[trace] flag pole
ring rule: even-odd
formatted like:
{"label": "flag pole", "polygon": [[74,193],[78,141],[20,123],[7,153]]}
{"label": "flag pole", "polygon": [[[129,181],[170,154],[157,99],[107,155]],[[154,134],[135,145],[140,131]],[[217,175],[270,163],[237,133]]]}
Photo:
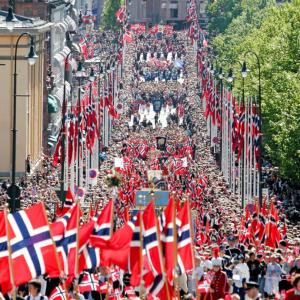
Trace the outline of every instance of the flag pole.
{"label": "flag pole", "polygon": [[16,300],[16,288],[14,279],[13,266],[12,255],[12,251],[10,241],[10,237],[8,225],[7,208],[8,204],[6,204],[4,208],[5,225],[7,236],[7,243],[8,255],[9,267],[10,279],[12,286],[12,296],[13,300]]}
{"label": "flag pole", "polygon": [[175,297],[176,299],[180,299],[178,294],[179,290],[179,286],[177,268],[177,263],[178,249],[177,236],[176,217],[176,212],[177,198],[175,194],[174,194],[173,217],[173,238],[174,262],[174,279]]}
{"label": "flag pole", "polygon": [[144,289],[143,278],[143,233],[142,218],[142,214],[140,209],[139,217],[140,235],[140,254],[139,252],[140,258],[140,298],[143,299],[144,297],[143,293],[142,295]]}
{"label": "flag pole", "polygon": [[[60,276],[62,276],[63,272],[58,255],[57,248],[55,243],[53,237],[50,226],[45,209],[44,204],[41,206],[43,207],[42,212],[43,213],[46,220],[48,226],[50,230],[50,236],[54,250],[55,255],[55,259],[57,264]],[[63,287],[65,291],[66,299],[69,299],[65,282],[64,278],[62,278],[61,281],[63,285]]]}
{"label": "flag pole", "polygon": [[[160,233],[158,229],[158,226],[157,217],[155,217],[155,223],[157,235],[158,236],[159,252],[160,259],[163,273],[163,277],[165,281],[167,293],[167,300],[171,300],[170,297],[170,293],[168,284],[167,280],[168,280],[165,275],[166,274],[165,267],[165,266],[162,259],[162,247]],[[151,200],[154,202],[154,199]]]}
{"label": "flag pole", "polygon": [[114,199],[112,199],[112,207],[111,214],[111,218],[110,223],[111,221],[110,232],[110,238],[112,237],[114,225]]}
{"label": "flag pole", "polygon": [[76,295],[76,300],[79,300],[79,287],[78,283],[79,275],[78,273],[79,269],[79,234],[80,216],[80,202],[77,198],[76,220],[76,247],[75,266],[75,275],[76,283],[75,287]]}

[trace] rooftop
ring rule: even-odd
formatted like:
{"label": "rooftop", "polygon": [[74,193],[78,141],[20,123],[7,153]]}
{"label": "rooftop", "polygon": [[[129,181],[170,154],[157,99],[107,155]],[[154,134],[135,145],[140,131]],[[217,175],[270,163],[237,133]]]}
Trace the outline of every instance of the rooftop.
{"label": "rooftop", "polygon": [[24,31],[24,29],[27,29],[27,31],[31,31],[44,32],[49,30],[52,24],[47,21],[42,20],[39,18],[32,18],[14,14],[18,21],[14,23],[14,27],[12,31],[8,31],[6,24],[6,17],[8,13],[7,11],[0,10],[0,32],[3,34],[12,34],[16,33],[17,35],[20,31]]}

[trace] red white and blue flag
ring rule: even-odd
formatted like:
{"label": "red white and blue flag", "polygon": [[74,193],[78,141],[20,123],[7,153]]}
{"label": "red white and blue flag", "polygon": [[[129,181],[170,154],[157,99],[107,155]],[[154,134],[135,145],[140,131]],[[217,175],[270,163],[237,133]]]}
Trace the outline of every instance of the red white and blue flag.
{"label": "red white and blue flag", "polygon": [[8,242],[7,237],[5,216],[5,212],[0,212],[0,286],[1,292],[5,294],[6,293],[11,290],[11,285],[9,273],[9,269],[8,250]]}
{"label": "red white and blue flag", "polygon": [[185,202],[181,209],[178,213],[178,218],[181,224],[178,230],[178,264],[182,274],[194,269],[193,250],[192,236],[191,232],[190,213],[189,202],[185,200]]}
{"label": "red white and blue flag", "polygon": [[84,272],[83,275],[82,279],[79,284],[79,289],[80,293],[95,291],[100,292],[99,276],[96,274],[92,274],[88,272]]}
{"label": "red white and blue flag", "polygon": [[162,260],[159,242],[160,242],[159,238],[159,234],[157,226],[157,218],[155,212],[154,205],[152,201],[146,208],[143,214],[142,220],[143,236],[143,240],[144,248],[146,252],[146,256],[149,262],[152,273],[156,276],[163,273],[163,269]]}
{"label": "red white and blue flag", "polygon": [[[113,202],[111,199],[103,209],[98,217],[92,234],[97,236],[103,239],[103,240],[107,240],[111,237],[113,228],[113,223],[112,225],[113,217]],[[91,269],[100,266],[100,249],[87,245],[83,250],[82,258],[85,262],[84,263],[84,269]]]}
{"label": "red white and blue flag", "polygon": [[174,243],[174,227],[175,217],[176,213],[175,202],[173,198],[170,198],[169,202],[163,213],[161,218],[162,222],[162,233],[161,235],[164,248],[165,260],[165,265],[167,276],[169,281],[172,281],[173,275],[173,271],[175,267],[174,247],[176,246]]}
{"label": "red white and blue flag", "polygon": [[18,286],[27,282],[34,278],[44,274],[49,274],[54,272],[59,273],[59,268],[56,258],[56,250],[52,240],[50,230],[43,203],[39,203],[28,208],[12,214],[8,214],[8,237],[10,241],[12,261],[12,268],[15,286]]}
{"label": "red white and blue flag", "polygon": [[65,200],[64,204],[62,208],[57,208],[56,212],[56,216],[60,217],[67,213],[70,208],[71,208],[74,203],[74,197],[72,192],[70,188],[71,187],[69,187],[66,194],[65,199]]}
{"label": "red white and blue flag", "polygon": [[68,300],[68,297],[67,297],[65,289],[60,285],[55,288],[54,289],[51,293],[49,297],[49,300]]}

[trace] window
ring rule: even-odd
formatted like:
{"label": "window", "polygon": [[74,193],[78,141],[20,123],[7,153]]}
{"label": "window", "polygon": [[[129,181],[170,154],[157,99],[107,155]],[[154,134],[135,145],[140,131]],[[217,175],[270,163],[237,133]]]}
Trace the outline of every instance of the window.
{"label": "window", "polygon": [[170,13],[170,18],[178,18],[178,2],[176,1],[171,1],[169,5]]}

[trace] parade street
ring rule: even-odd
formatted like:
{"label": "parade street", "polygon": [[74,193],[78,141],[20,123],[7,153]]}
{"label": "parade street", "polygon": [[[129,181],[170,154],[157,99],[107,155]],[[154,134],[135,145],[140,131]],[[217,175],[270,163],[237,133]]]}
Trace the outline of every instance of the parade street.
{"label": "parade street", "polygon": [[3,4],[0,13],[0,60],[1,92],[0,132],[2,144],[0,153],[0,300],[31,300],[176,299],[219,300],[300,299],[300,104],[299,57],[300,7],[298,1],[243,1],[153,0],[97,0],[71,1],[52,0],[48,2],[12,1]]}

